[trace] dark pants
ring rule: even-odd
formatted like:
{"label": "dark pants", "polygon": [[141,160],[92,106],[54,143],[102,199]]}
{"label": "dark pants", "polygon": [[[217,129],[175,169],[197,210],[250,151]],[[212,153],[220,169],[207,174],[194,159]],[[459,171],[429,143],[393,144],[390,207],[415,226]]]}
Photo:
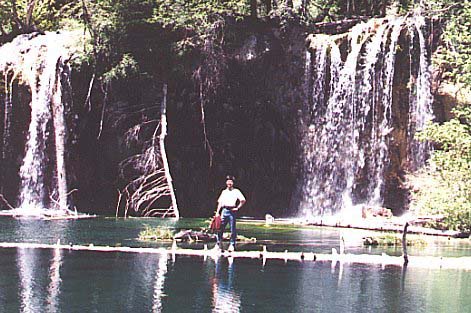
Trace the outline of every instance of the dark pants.
{"label": "dark pants", "polygon": [[225,228],[228,223],[230,224],[230,228],[231,234],[230,242],[235,248],[237,234],[236,227],[236,219],[235,212],[231,211],[231,209],[229,208],[224,208],[222,209],[221,218],[221,226],[220,230],[217,235],[217,244],[220,245],[222,244],[223,234]]}

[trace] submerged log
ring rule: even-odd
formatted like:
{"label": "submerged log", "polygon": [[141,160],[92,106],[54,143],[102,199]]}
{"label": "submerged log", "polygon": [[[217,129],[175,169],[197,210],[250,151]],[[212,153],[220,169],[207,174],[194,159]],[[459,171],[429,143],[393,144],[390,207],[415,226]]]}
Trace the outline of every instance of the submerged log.
{"label": "submerged log", "polygon": [[216,240],[216,236],[215,234],[211,234],[201,231],[187,230],[183,230],[174,235],[174,239],[180,241],[190,241],[190,242],[194,241],[211,242],[215,242]]}
{"label": "submerged log", "polygon": [[[208,257],[223,257],[242,258],[261,259],[265,260],[270,259],[301,261],[356,263],[386,266],[386,265],[405,266],[403,256],[390,256],[383,253],[382,255],[356,254],[316,254],[312,252],[268,252],[266,247],[261,251],[236,251],[232,252],[224,251],[220,252],[206,249],[179,249],[175,241],[170,249],[162,248],[141,248],[123,247],[95,246],[91,244],[87,246],[79,245],[52,244],[24,243],[16,243],[0,242],[0,248],[44,249],[60,249],[72,251],[118,252],[129,253],[145,253],[177,256],[178,255]],[[442,269],[457,269],[471,271],[471,257],[445,257],[423,256],[409,256],[409,260],[407,267]]]}

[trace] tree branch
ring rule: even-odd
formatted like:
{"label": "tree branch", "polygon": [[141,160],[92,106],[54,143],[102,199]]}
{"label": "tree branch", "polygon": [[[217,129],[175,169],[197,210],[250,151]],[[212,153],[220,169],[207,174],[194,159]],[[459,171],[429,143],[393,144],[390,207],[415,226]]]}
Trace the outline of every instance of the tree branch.
{"label": "tree branch", "polygon": [[5,203],[7,207],[11,210],[12,210],[16,209],[7,201],[3,195],[4,194],[0,194],[0,200]]}
{"label": "tree branch", "polygon": [[32,25],[33,14],[36,3],[36,0],[29,0],[27,4],[27,7],[25,19],[25,26],[27,30],[30,30]]}
{"label": "tree branch", "polygon": [[[17,9],[17,5],[16,0],[12,0],[12,19],[16,24],[16,30],[19,30],[24,28],[24,26],[18,15]],[[14,33],[14,30],[13,31]]]}

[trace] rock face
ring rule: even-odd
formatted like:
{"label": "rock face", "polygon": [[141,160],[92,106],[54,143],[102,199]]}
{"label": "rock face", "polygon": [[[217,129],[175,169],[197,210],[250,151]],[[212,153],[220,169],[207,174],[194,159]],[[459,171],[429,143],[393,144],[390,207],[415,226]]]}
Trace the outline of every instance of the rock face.
{"label": "rock face", "polygon": [[[307,130],[317,136],[313,115],[313,95],[312,83],[317,78],[310,76],[307,84],[307,51],[305,43],[309,30],[293,22],[247,20],[238,22],[228,19],[222,31],[223,37],[209,38],[201,49],[188,51],[181,56],[175,56],[173,48],[177,35],[164,30],[138,30],[129,36],[125,47],[136,60],[141,74],[133,74],[108,84],[100,84],[92,79],[94,72],[84,64],[72,73],[73,106],[69,119],[73,116],[68,178],[69,190],[78,189],[71,197],[78,210],[114,214],[119,190],[139,174],[143,160],[132,162],[152,144],[151,139],[158,126],[162,85],[168,84],[167,108],[168,132],[166,139],[167,153],[181,216],[210,216],[215,209],[217,196],[224,187],[224,177],[228,174],[236,175],[236,186],[242,190],[248,201],[239,215],[263,216],[268,212],[274,216],[291,216],[299,212],[306,172],[306,160]],[[409,93],[408,84],[409,76],[407,40],[402,40],[396,56],[396,69],[393,79],[391,113],[393,117],[384,171],[384,180],[380,187],[381,205],[399,211],[407,206],[407,191],[402,186],[403,173],[407,168]],[[11,198],[17,191],[18,179],[12,170],[12,182],[0,182]],[[25,140],[23,136],[12,136],[10,143],[18,155],[22,154]],[[334,37],[339,39],[339,56],[344,62],[349,49],[342,36]],[[353,202],[362,200],[361,178],[355,189]],[[28,97],[28,92],[16,92],[13,96],[16,104]],[[312,57],[310,67],[317,66],[320,59]],[[167,199],[161,199],[156,206],[168,206]],[[22,119],[29,119],[27,109]],[[335,74],[327,71],[326,79]],[[384,46],[390,45],[390,40],[386,38]],[[357,177],[366,174],[358,170]],[[2,168],[4,174],[12,169]]]}
{"label": "rock face", "polygon": [[[305,30],[294,24],[282,30],[277,22],[228,21],[224,33],[224,44],[218,44],[214,49],[206,48],[188,51],[181,57],[174,56],[173,46],[177,36],[165,30],[142,30],[134,37],[130,35],[129,49],[139,65],[140,74],[132,74],[105,84],[93,78],[93,69],[84,64],[74,68],[71,77],[73,104],[68,116],[70,139],[68,150],[68,190],[77,190],[69,197],[79,211],[114,214],[118,197],[118,191],[140,174],[145,162],[144,151],[153,144],[150,138],[158,130],[162,84],[168,84],[167,111],[168,122],[167,151],[177,197],[182,216],[199,216],[210,215],[216,207],[216,199],[224,186],[224,177],[228,174],[236,175],[236,184],[249,200],[240,215],[263,215],[268,211],[278,216],[287,214],[296,179],[296,166],[298,151],[297,117],[303,103],[302,84]],[[29,90],[20,90],[21,83],[15,81],[12,95],[16,122],[30,120],[29,109],[22,99],[29,97]],[[23,156],[26,137],[25,129],[21,129],[7,141],[20,160]],[[11,170],[13,180],[1,182],[9,201],[14,203],[19,190],[17,170]],[[3,169],[4,174],[12,168],[18,169],[19,165],[16,159]],[[170,203],[163,197],[155,204],[163,208]],[[24,108],[25,114],[18,115]]]}

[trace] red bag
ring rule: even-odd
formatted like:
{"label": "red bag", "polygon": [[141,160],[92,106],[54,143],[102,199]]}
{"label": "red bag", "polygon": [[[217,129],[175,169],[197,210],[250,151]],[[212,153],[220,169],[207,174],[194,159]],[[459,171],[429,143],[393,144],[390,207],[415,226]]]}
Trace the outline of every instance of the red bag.
{"label": "red bag", "polygon": [[211,232],[216,233],[221,229],[221,218],[218,214],[218,216],[214,216],[212,220],[211,219],[210,230]]}

